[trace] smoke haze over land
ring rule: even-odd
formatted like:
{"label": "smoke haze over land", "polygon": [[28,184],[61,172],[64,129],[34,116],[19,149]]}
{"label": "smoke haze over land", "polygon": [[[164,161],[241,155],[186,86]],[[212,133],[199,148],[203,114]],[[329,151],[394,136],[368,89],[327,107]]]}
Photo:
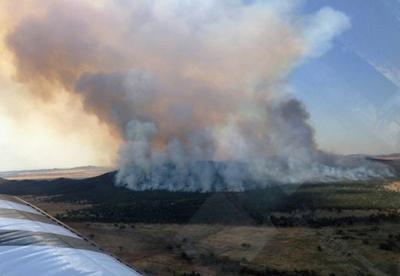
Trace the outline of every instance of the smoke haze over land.
{"label": "smoke haze over land", "polygon": [[219,1],[215,0],[199,1],[99,1],[96,6],[87,1],[44,1],[38,2],[23,1],[34,10],[15,21],[6,38],[7,47],[13,55],[18,80],[29,86],[33,96],[44,101],[51,101],[61,92],[80,103],[86,113],[93,114],[108,127],[115,139],[123,142],[119,150],[117,184],[136,190],[155,189],[198,191],[223,190],[243,190],[263,187],[272,183],[297,183],[313,181],[365,180],[392,176],[387,167],[356,157],[337,156],[320,150],[314,138],[314,131],[309,124],[309,115],[303,104],[291,94],[287,78],[294,68],[329,51],[334,38],[351,27],[350,19],[342,12],[326,7],[312,14],[301,14],[301,1]]}

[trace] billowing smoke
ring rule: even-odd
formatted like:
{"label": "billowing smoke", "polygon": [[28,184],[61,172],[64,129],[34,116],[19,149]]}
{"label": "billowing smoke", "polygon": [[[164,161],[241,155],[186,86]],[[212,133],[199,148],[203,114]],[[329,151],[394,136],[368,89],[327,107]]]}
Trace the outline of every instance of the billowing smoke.
{"label": "billowing smoke", "polygon": [[313,130],[308,123],[309,115],[300,101],[292,97],[287,79],[292,69],[312,58],[317,58],[329,50],[331,42],[336,36],[350,27],[350,21],[345,14],[327,7],[314,14],[302,15],[300,1],[285,0],[255,1],[223,0],[189,1],[182,0],[142,1],[107,1],[95,6],[85,1],[43,1],[46,12],[31,15],[20,21],[8,36],[8,45],[15,55],[19,79],[32,85],[32,91],[41,95],[52,95],[51,85],[58,85],[80,98],[86,110],[94,114],[122,137],[124,142],[120,149],[119,168],[116,184],[137,190],[154,189],[197,191],[224,190],[242,190],[263,187],[272,183],[294,183],[312,181],[362,180],[390,176],[391,172],[386,167],[365,161],[361,158],[337,156],[320,151],[314,140]]}

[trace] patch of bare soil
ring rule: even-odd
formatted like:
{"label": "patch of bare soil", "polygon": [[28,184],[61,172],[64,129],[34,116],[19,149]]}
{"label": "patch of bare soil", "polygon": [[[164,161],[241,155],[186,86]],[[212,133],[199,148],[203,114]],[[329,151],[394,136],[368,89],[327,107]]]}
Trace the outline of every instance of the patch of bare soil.
{"label": "patch of bare soil", "polygon": [[392,182],[384,186],[386,190],[397,192],[400,192],[400,181],[395,181],[393,182]]}

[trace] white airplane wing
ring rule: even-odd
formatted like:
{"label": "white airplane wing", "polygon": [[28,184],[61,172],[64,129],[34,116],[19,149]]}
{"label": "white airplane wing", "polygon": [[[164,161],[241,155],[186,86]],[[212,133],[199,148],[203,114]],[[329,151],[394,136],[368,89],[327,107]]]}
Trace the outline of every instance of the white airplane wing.
{"label": "white airplane wing", "polygon": [[140,275],[137,271],[108,254],[103,251],[90,241],[47,214],[39,209],[16,197],[4,195],[0,195],[0,275],[66,275],[70,276],[77,275],[114,275],[118,276],[129,275]]}

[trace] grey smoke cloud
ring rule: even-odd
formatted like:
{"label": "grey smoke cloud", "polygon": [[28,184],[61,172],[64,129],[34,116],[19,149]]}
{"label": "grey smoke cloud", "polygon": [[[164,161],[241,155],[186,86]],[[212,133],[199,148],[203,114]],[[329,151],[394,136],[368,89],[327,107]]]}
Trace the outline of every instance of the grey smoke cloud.
{"label": "grey smoke cloud", "polygon": [[103,6],[92,6],[90,2],[68,1],[45,1],[48,12],[22,20],[8,36],[8,43],[16,58],[19,78],[51,96],[51,91],[42,88],[51,83],[61,84],[66,90],[80,98],[86,110],[94,114],[123,137],[124,142],[120,150],[119,170],[116,183],[135,190],[158,189],[199,191],[220,190],[242,190],[262,187],[271,183],[367,179],[391,176],[391,172],[385,167],[355,158],[350,159],[321,152],[315,142],[313,130],[308,123],[308,114],[304,106],[288,92],[287,76],[293,68],[310,58],[316,58],[329,50],[332,39],[350,27],[350,19],[344,14],[326,6],[315,14],[301,15],[299,1],[255,1],[251,4],[245,4],[241,1],[184,1],[180,0],[160,1],[104,1]]}

